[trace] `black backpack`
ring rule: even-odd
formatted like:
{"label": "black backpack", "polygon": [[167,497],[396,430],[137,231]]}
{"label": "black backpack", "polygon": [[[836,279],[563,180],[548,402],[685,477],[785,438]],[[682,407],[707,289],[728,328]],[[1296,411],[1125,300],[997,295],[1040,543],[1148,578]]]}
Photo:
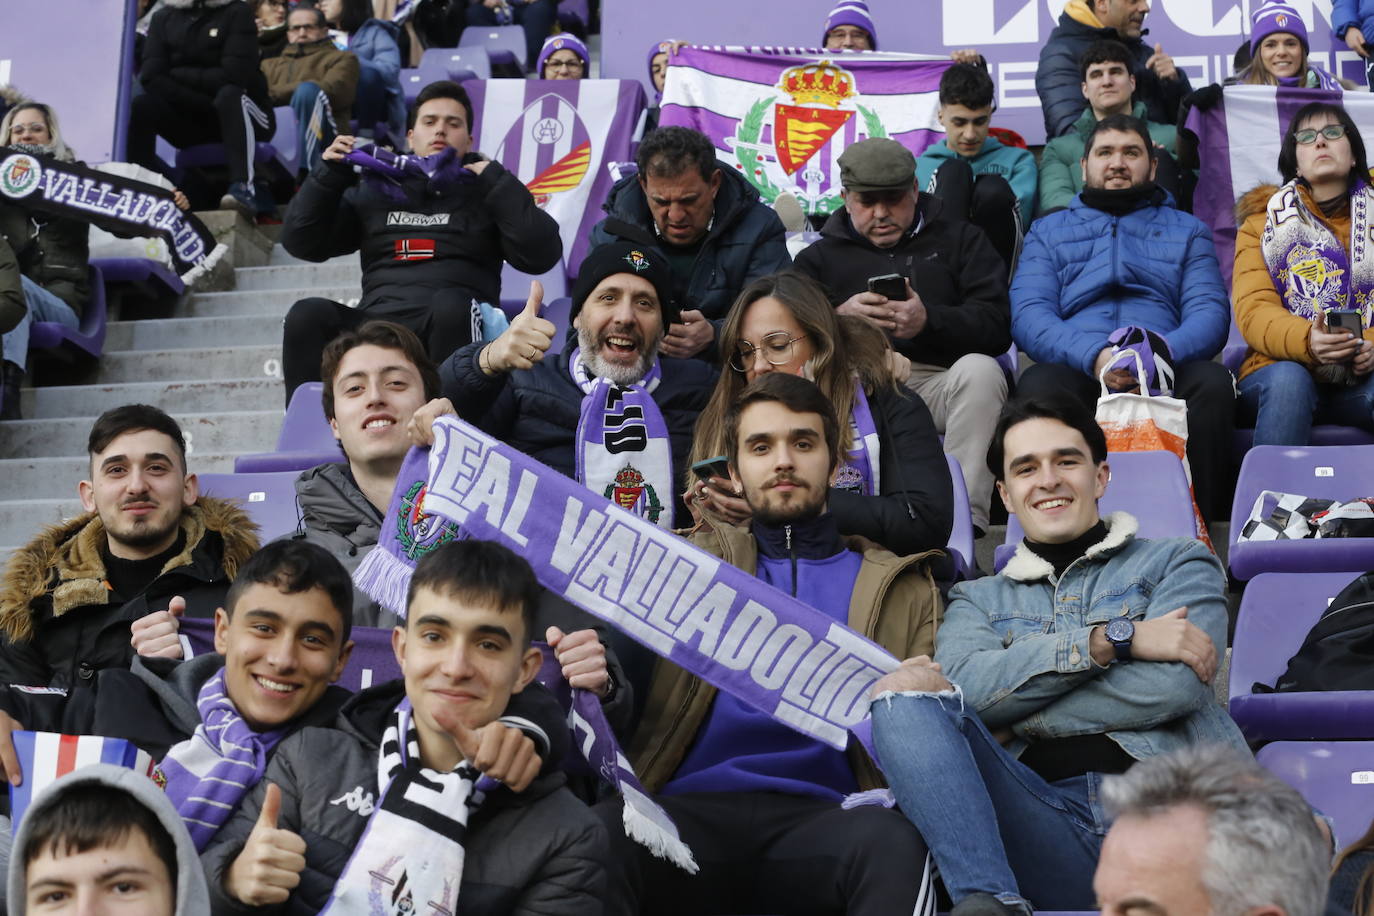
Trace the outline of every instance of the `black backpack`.
{"label": "black backpack", "polygon": [[1258,684],[1254,685],[1254,692],[1300,692],[1374,689],[1374,572],[1367,572],[1354,580],[1341,591],[1309,632],[1298,652],[1289,660],[1288,667],[1273,688]]}

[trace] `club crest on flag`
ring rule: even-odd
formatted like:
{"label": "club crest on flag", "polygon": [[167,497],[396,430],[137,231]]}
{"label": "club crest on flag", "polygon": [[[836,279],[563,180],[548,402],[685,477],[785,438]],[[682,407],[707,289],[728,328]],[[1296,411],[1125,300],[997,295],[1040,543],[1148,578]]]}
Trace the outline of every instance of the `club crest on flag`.
{"label": "club crest on flag", "polygon": [[33,192],[39,185],[42,175],[42,167],[34,157],[22,154],[9,156],[0,166],[0,190],[6,196],[12,198],[22,198]]}
{"label": "club crest on flag", "polygon": [[627,464],[616,475],[612,484],[607,486],[603,495],[628,511],[634,512],[649,521],[656,524],[664,508],[656,493],[655,488],[647,483],[641,473],[631,465]]}
{"label": "club crest on flag", "polygon": [[593,155],[589,133],[576,108],[567,98],[548,92],[530,102],[508,130],[495,156],[525,184],[541,208],[546,208],[553,195],[577,189],[588,175]]}
{"label": "club crest on flag", "polygon": [[[784,191],[795,194],[806,213],[829,213],[841,206],[837,157],[844,146],[862,139],[889,135],[875,110],[858,103],[860,92],[854,74],[826,59],[781,70],[778,81],[770,94],[759,97],[739,124],[733,142],[737,169],[758,190],[763,201],[770,204]],[[823,153],[852,120],[856,123],[831,155]]]}
{"label": "club crest on flag", "polygon": [[397,531],[397,537],[402,550],[409,559],[416,560],[442,545],[456,539],[457,529],[435,517],[424,513],[422,509],[425,490],[424,481],[416,481],[406,493],[401,502]]}

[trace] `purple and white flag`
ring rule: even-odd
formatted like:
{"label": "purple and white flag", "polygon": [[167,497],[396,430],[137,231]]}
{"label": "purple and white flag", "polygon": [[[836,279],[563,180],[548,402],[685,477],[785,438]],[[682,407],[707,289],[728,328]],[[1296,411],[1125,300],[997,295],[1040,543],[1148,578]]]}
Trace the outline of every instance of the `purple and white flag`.
{"label": "purple and white flag", "polygon": [[682,125],[705,133],[715,145],[720,162],[749,179],[768,205],[783,192],[794,194],[806,213],[829,213],[841,207],[838,157],[849,144],[868,138],[888,137],[901,143],[918,156],[945,133],[937,120],[939,80],[951,63],[947,57],[879,52],[851,55],[800,48],[683,48],[670,61],[661,108],[660,126]]}
{"label": "purple and white flag", "polygon": [[1277,163],[1283,135],[1294,114],[1311,101],[1334,101],[1342,104],[1365,136],[1374,136],[1374,95],[1360,92],[1341,93],[1322,90],[1247,85],[1225,87],[1221,103],[1207,110],[1191,109],[1184,126],[1198,137],[1199,179],[1194,196],[1194,214],[1211,228],[1217,256],[1228,291],[1231,287],[1237,227],[1234,209],[1237,199],[1260,184],[1282,185]]}
{"label": "purple and white flag", "polygon": [[471,80],[464,84],[471,97],[477,123],[478,149],[505,166],[529,188],[537,204],[558,221],[568,272],[575,274],[589,248],[587,236],[602,216],[601,208],[614,182],[608,164],[633,158],[631,154],[647,103],[642,86],[634,80],[496,80]]}

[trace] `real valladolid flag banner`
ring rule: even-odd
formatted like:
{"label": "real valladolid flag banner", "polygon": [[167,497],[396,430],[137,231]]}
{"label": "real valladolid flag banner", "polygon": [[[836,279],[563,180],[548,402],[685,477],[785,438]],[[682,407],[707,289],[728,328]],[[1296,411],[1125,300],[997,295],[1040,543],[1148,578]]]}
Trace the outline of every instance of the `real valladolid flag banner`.
{"label": "real valladolid flag banner", "polygon": [[601,207],[613,183],[607,164],[631,159],[631,147],[647,104],[642,87],[636,80],[521,80],[499,79],[464,83],[473,103],[478,129],[478,150],[500,162],[529,188],[539,206],[559,222],[566,267],[574,274],[587,252],[589,231],[602,216]]}
{"label": "real valladolid flag banner", "polygon": [[769,205],[782,192],[794,194],[806,213],[829,213],[841,207],[838,159],[848,145],[867,138],[891,137],[918,155],[944,134],[937,120],[939,78],[951,64],[948,58],[880,52],[857,54],[793,48],[682,48],[671,62],[661,107],[660,126],[679,125],[696,129],[712,139],[721,161],[750,181]]}
{"label": "real valladolid flag banner", "polygon": [[1261,184],[1281,185],[1277,162],[1283,136],[1294,114],[1311,101],[1335,101],[1342,104],[1366,137],[1374,136],[1374,94],[1262,86],[1233,86],[1224,88],[1222,103],[1204,111],[1192,108],[1184,126],[1197,136],[1200,171],[1194,198],[1194,214],[1211,228],[1223,276],[1230,288],[1237,231],[1234,209],[1237,198]]}

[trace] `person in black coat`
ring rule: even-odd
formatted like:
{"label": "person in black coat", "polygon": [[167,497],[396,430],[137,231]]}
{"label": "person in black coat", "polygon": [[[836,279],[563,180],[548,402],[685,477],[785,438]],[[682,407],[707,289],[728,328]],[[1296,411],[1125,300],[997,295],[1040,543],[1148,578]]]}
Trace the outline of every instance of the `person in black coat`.
{"label": "person in black coat", "polygon": [[239,209],[251,218],[256,215],[257,203],[253,190],[255,143],[269,139],[274,132],[274,115],[264,76],[259,68],[259,39],[252,8],[239,0],[167,0],[152,18],[144,47],[139,79],[144,91],[131,102],[127,153],[130,161],[165,174],[169,168],[158,156],[154,145],[159,134],[178,148],[220,140],[224,145],[230,184],[220,206]]}
{"label": "person in black coat", "polygon": [[436,363],[481,335],[480,303],[499,304],[502,261],[526,273],[540,274],[556,266],[563,253],[557,222],[537,206],[527,188],[500,164],[472,152],[472,106],[466,92],[454,82],[440,81],[423,88],[411,110],[407,140],[416,156],[431,157],[453,148],[461,158],[432,176],[408,174],[398,182],[370,174],[361,179],[342,157],[354,148],[355,137],[338,136],[285,212],[281,242],[295,257],[317,262],[357,251],[363,268],[362,298],[356,309],[321,297],[295,302],[284,321],[283,360],[287,402],[300,383],[319,379],[322,350],[338,333],[381,317],[415,331]]}
{"label": "person in black coat", "polygon": [[[829,507],[841,534],[864,537],[900,556],[945,547],[954,521],[951,477],[932,418],[924,402],[900,382],[894,367],[907,368],[907,360],[894,352],[880,331],[861,319],[837,315],[819,285],[800,273],[786,272],[754,281],[743,291],[724,322],[721,335],[723,369],[709,404],[698,420],[690,461],[705,461],[726,451],[724,416],[747,384],[763,374],[777,371],[810,377],[833,400],[838,415],[855,420],[844,429],[842,451],[847,454],[830,492]],[[699,501],[717,516],[739,525],[749,521],[751,510],[726,477],[700,481],[684,473],[690,500]]]}

